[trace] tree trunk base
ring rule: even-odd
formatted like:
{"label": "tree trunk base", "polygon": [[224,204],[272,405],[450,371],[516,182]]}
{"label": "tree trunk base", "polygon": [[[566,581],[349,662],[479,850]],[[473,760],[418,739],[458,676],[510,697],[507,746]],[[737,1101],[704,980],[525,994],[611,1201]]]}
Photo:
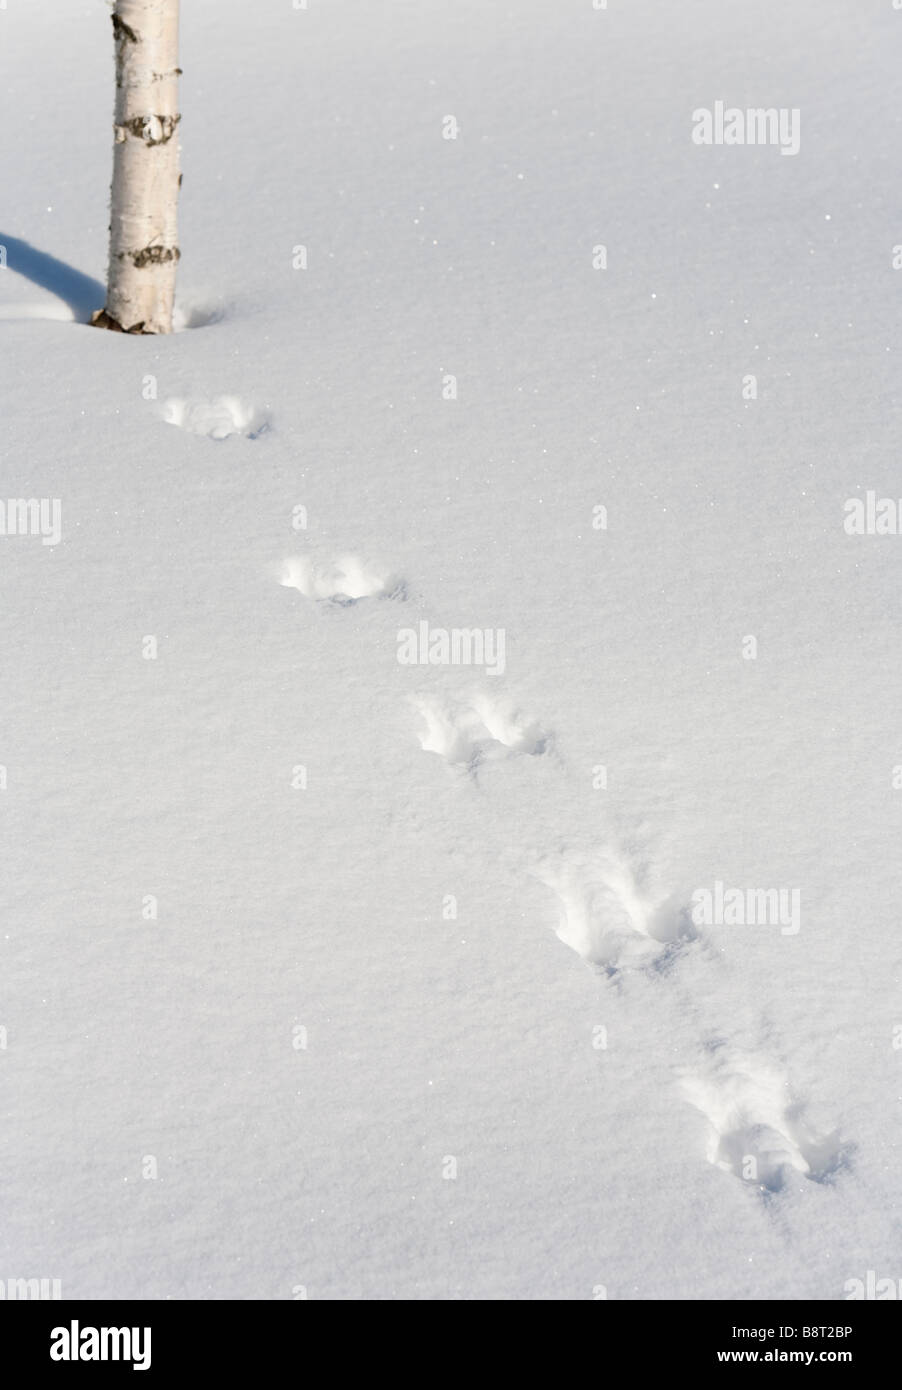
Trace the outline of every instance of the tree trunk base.
{"label": "tree trunk base", "polygon": [[128,328],[124,328],[118,321],[108,314],[106,308],[93,312],[90,321],[91,325],[111,331],[136,335],[154,335],[145,330],[143,321]]}

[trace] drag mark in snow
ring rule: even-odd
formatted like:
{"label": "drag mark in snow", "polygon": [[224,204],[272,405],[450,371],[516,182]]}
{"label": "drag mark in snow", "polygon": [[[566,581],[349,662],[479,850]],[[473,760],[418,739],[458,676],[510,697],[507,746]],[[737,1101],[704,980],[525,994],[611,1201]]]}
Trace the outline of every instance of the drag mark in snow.
{"label": "drag mark in snow", "polygon": [[626,857],[606,848],[591,856],[575,856],[564,853],[543,859],[530,871],[557,894],[561,919],[556,930],[559,938],[597,971],[611,976],[624,969],[659,969],[670,961],[682,945],[696,935],[687,912],[670,898],[653,897],[643,888],[641,868]]}
{"label": "drag mark in snow", "polygon": [[522,754],[533,756],[544,754],[550,746],[550,737],[535,721],[521,713],[510,701],[478,693],[467,702],[455,702],[435,696],[415,697],[412,702],[425,723],[425,729],[418,735],[423,751],[434,752],[450,764],[463,767],[474,777],[485,762]]}
{"label": "drag mark in snow", "polygon": [[700,1071],[683,1075],[680,1085],[685,1098],[708,1120],[706,1157],[711,1164],[750,1183],[765,1194],[778,1192],[792,1180],[794,1174],[816,1182],[824,1182],[845,1163],[848,1151],[839,1144],[838,1130],[821,1138],[812,1133],[802,1118],[803,1107],[793,1099],[787,1079],[779,1069],[763,1058],[722,1045],[715,1048],[709,1065]]}
{"label": "drag mark in snow", "polygon": [[261,411],[233,396],[224,395],[210,400],[171,398],[163,403],[163,417],[167,423],[193,434],[219,441],[236,436],[255,440],[268,429],[269,418]]}
{"label": "drag mark in snow", "polygon": [[342,606],[351,606],[366,598],[402,600],[406,599],[406,586],[403,580],[382,570],[367,565],[355,556],[346,556],[326,562],[307,556],[298,556],[284,560],[280,581],[283,586],[295,588],[307,598],[329,602]]}

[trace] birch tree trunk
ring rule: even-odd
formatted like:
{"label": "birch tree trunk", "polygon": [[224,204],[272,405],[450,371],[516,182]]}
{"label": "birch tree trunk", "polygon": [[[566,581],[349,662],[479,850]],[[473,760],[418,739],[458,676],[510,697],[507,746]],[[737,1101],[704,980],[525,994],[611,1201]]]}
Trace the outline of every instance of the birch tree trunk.
{"label": "birch tree trunk", "polygon": [[106,306],[91,318],[97,326],[133,333],[171,333],[176,271],[180,253],[177,242],[177,203],[179,183],[178,40],[179,0],[115,0],[112,18],[116,61],[116,91],[108,282]]}

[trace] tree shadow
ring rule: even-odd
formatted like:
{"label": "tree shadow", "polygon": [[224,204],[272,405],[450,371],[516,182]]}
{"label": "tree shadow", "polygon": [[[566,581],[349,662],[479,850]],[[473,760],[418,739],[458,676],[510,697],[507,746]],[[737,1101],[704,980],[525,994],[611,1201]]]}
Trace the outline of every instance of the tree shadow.
{"label": "tree shadow", "polygon": [[[70,307],[75,321],[87,323],[94,311],[103,307],[106,297],[106,287],[99,281],[77,270],[54,256],[36,249],[27,242],[0,232],[0,247],[5,248],[7,267],[54,295]],[[26,310],[24,317],[36,316]]]}

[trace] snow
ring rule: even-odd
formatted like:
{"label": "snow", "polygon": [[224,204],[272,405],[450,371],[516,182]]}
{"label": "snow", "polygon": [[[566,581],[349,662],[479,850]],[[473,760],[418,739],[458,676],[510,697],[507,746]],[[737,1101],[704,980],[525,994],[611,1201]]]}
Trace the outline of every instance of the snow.
{"label": "snow", "polygon": [[[204,0],[182,7],[180,331],[167,338],[120,337],[85,325],[104,297],[113,53],[106,4],[8,0],[0,54],[10,116],[0,149],[4,456],[0,497],[61,499],[62,541],[0,536],[3,860],[0,1277],[58,1277],[68,1298],[565,1299],[838,1299],[849,1279],[899,1278],[900,838],[899,536],[846,534],[845,501],[899,495],[898,71],[902,12],[847,0],[651,3],[311,0],[307,9]],[[691,112],[717,103],[800,109],[801,150],[693,144]],[[505,669],[398,662],[399,632],[420,625],[505,633]],[[800,889],[801,925],[694,925],[693,892]]]}

